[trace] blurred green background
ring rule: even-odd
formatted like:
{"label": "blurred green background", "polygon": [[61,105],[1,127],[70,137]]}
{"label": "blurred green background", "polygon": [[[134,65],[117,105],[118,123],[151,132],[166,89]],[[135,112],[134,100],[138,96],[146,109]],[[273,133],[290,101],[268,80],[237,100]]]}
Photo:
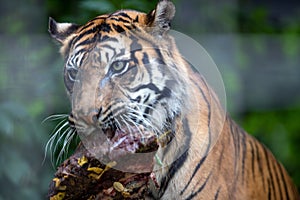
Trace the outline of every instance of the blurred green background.
{"label": "blurred green background", "polygon": [[[300,152],[300,20],[300,3],[295,0],[282,1],[252,0],[230,0],[222,2],[215,0],[175,0],[177,11],[173,25],[173,29],[191,36],[198,41],[208,51],[220,70],[224,80],[227,96],[227,107],[232,117],[250,133],[254,135],[274,152],[276,157],[284,164],[300,189],[300,161],[298,153]],[[81,24],[101,13],[109,12],[123,8],[131,8],[147,12],[154,8],[156,1],[144,0],[64,0],[21,0],[0,1],[0,141],[0,199],[45,199],[48,186],[55,170],[50,161],[49,151],[44,161],[44,149],[47,141],[56,125],[59,121],[51,120],[41,123],[45,118],[54,114],[67,114],[70,110],[69,100],[64,89],[62,73],[63,67],[63,62],[58,52],[58,48],[49,37],[47,31],[48,16],[50,16],[61,22],[67,21]]]}

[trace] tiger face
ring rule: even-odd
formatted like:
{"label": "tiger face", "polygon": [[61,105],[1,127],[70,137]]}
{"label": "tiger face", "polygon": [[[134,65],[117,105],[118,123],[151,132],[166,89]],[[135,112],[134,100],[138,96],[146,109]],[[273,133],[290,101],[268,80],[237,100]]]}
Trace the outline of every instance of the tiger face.
{"label": "tiger face", "polygon": [[[128,133],[139,134],[139,140],[154,136],[159,139],[165,133],[171,133],[168,137],[161,139],[161,145],[168,143],[172,138],[172,133],[175,128],[177,118],[179,119],[187,104],[189,91],[187,73],[185,68],[179,68],[185,61],[180,57],[172,38],[167,34],[175,11],[173,3],[167,1],[161,1],[154,10],[147,14],[135,11],[123,10],[107,15],[99,16],[82,26],[66,23],[57,23],[51,18],[49,22],[51,35],[61,43],[61,52],[66,60],[64,71],[64,78],[66,89],[72,100],[72,111],[69,118],[70,124],[74,126],[78,133],[85,136],[96,130],[103,135],[102,140],[115,140],[116,130],[124,130]],[[104,144],[105,148],[104,152],[111,151]],[[151,134],[143,134],[146,132]]]}

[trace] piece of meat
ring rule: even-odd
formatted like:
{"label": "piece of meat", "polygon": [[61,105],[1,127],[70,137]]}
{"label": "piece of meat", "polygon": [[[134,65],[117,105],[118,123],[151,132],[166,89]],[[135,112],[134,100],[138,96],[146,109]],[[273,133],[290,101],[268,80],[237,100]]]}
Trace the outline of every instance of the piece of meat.
{"label": "piece of meat", "polygon": [[157,139],[153,136],[145,138],[140,138],[140,133],[134,134],[127,134],[124,132],[120,131],[115,133],[115,135],[111,140],[110,149],[108,155],[109,160],[104,163],[96,159],[81,143],[77,148],[74,154],[62,163],[59,167],[50,185],[48,195],[51,200],[87,199],[91,200],[98,199],[144,199],[147,195],[149,193],[148,188],[150,180],[153,180],[153,173],[151,173],[153,168],[155,154],[158,147]]}

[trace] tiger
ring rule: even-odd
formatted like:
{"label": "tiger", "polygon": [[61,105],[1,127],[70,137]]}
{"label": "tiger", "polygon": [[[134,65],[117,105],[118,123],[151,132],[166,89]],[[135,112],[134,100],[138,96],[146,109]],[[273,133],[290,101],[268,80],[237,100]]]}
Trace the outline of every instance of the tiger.
{"label": "tiger", "polygon": [[103,130],[102,134],[109,139],[115,130],[125,125],[130,126],[142,127],[155,133],[156,137],[160,138],[168,132],[165,144],[161,144],[157,153],[159,161],[155,163],[153,171],[158,187],[149,184],[150,193],[147,199],[281,199],[300,199],[297,189],[282,164],[278,162],[269,150],[235,123],[221,105],[216,94],[206,81],[181,54],[174,39],[169,33],[172,21],[175,15],[175,5],[169,0],[160,0],[154,9],[148,13],[141,12],[134,10],[119,10],[113,13],[100,15],[83,25],[78,25],[74,23],[60,23],[49,17],[49,34],[60,44],[60,52],[65,61],[64,72],[64,83],[72,104],[72,110],[68,118],[70,126],[77,132],[88,132],[90,127],[97,127]]}

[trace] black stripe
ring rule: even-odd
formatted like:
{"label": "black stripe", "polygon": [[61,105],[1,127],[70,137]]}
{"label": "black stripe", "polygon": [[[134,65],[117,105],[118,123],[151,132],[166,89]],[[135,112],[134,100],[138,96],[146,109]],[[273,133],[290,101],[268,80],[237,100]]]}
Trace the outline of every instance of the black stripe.
{"label": "black stripe", "polygon": [[144,37],[144,35],[138,34],[133,34],[136,32],[131,32],[131,36],[137,38],[137,40],[141,40],[142,41],[150,44],[151,45],[149,46],[147,44],[147,47],[149,47],[151,46],[152,49],[160,49],[160,47],[155,43],[156,41],[149,40],[149,37]]}
{"label": "black stripe", "polygon": [[201,158],[200,162],[198,163],[194,169],[193,173],[189,180],[183,189],[180,193],[180,195],[184,195],[183,194],[186,190],[190,184],[196,174],[204,162],[206,160],[207,156],[203,156],[205,157]]}
{"label": "black stripe", "polygon": [[157,63],[162,65],[166,65],[166,64],[163,59],[164,59],[163,54],[162,56],[161,49],[158,47],[156,46],[152,48],[155,50],[155,51],[157,55],[156,58],[157,58],[156,61]]}
{"label": "black stripe", "polygon": [[91,20],[91,22],[96,21],[102,19],[103,20],[107,19],[107,18],[106,14],[105,16],[98,16]]}
{"label": "black stripe", "polygon": [[257,163],[259,168],[260,176],[262,180],[263,184],[263,188],[265,192],[266,191],[264,179],[264,173],[262,169],[262,165],[259,151],[259,147],[261,147],[260,144],[259,145],[257,141],[254,142],[255,146],[257,158]]}
{"label": "black stripe", "polygon": [[143,118],[147,119],[151,110],[153,110],[153,104],[149,104],[145,109],[143,115],[142,114]]}
{"label": "black stripe", "polygon": [[105,117],[102,121],[102,123],[106,123],[105,124],[109,122],[113,116],[113,113],[110,109],[110,111]]}
{"label": "black stripe", "polygon": [[141,41],[136,37],[134,35],[130,35],[129,38],[130,38],[132,42],[131,41],[130,48],[131,52],[139,51],[143,49],[142,45],[138,42]]}
{"label": "black stripe", "polygon": [[141,51],[142,50],[142,46],[138,41],[140,40],[133,35],[130,35],[129,38],[131,39],[130,50],[131,59],[134,63],[139,64],[139,59],[137,58],[135,53],[138,51]]}
{"label": "black stripe", "polygon": [[274,184],[273,176],[270,166],[270,162],[268,153],[266,149],[266,148],[263,147],[263,149],[267,165],[267,167],[270,177],[271,189],[270,187],[272,194],[273,192],[274,199],[276,199],[276,196]]}
{"label": "black stripe", "polygon": [[[109,53],[107,51],[105,54],[106,61],[109,61]],[[100,60],[100,62],[101,62],[101,61]]]}
{"label": "black stripe", "polygon": [[[76,64],[75,65],[76,67],[80,67],[82,64],[84,59],[85,59],[87,51],[86,49],[80,49],[80,50],[76,52],[76,54],[71,62],[72,62],[73,65],[75,61],[75,63],[76,63],[75,59],[78,59],[78,55],[83,54],[82,58],[79,63],[79,66],[76,66]],[[67,62],[67,60],[64,61]]]}
{"label": "black stripe", "polygon": [[[234,127],[234,124],[230,119],[229,123],[230,121],[230,131],[233,138],[234,148],[235,153],[234,164],[235,169],[238,169],[237,168],[237,163],[239,155],[239,144],[238,146],[239,142],[238,137],[237,138],[238,134],[234,131],[233,127],[234,129],[233,125]],[[237,172],[237,171],[238,170],[235,170],[235,176]]]}
{"label": "black stripe", "polygon": [[102,46],[101,44],[101,48],[106,48],[112,50],[114,52],[114,56],[116,53],[116,49],[107,44],[103,44]]}
{"label": "black stripe", "polygon": [[[168,187],[169,183],[173,178],[175,174],[184,164],[187,158],[188,154],[188,148],[170,167],[167,174],[162,178],[161,182],[161,186],[159,192],[159,197],[161,197],[163,196],[165,192],[167,187]],[[187,118],[186,120],[185,118],[183,121],[183,130],[185,131],[184,134],[186,137],[187,138],[184,143],[184,147],[189,147],[192,133],[189,127]],[[175,133],[176,135],[176,132]],[[178,158],[178,155],[177,156]]]}
{"label": "black stripe", "polygon": [[200,193],[205,187],[207,183],[211,176],[212,172],[210,172],[210,173],[203,184],[201,185],[197,191],[192,193],[193,194],[189,194],[191,195],[187,197],[186,200],[188,200],[192,199]]}
{"label": "black stripe", "polygon": [[[160,47],[156,46],[155,41],[148,40],[150,39],[142,36],[144,35],[134,34],[132,31],[130,36],[129,36],[132,41],[142,41],[150,44],[149,47],[151,46],[152,50],[154,50],[155,51],[157,55],[155,57],[157,58],[155,62],[158,64],[166,65],[166,64],[163,59],[164,59],[161,52],[160,51]],[[142,46],[139,46],[139,49],[133,45],[130,46],[132,52],[133,51],[142,50]],[[145,67],[147,71],[150,75],[150,82],[152,82],[152,75],[151,68],[149,67]],[[140,59],[136,59],[134,53],[132,53],[132,58],[137,64],[139,60]],[[146,45],[147,47],[149,46],[147,45]],[[140,45],[139,43],[138,45]]]}
{"label": "black stripe", "polygon": [[111,25],[106,23],[102,23],[102,24],[92,27],[90,27],[90,29],[82,33],[77,37],[73,40],[73,44],[74,44],[84,37],[85,36],[92,34],[98,33],[100,35],[98,36],[95,35],[94,37],[98,37],[102,39],[100,40],[102,41],[107,38],[105,37],[103,37],[101,38],[101,32],[105,32],[108,33],[112,30]]}
{"label": "black stripe", "polygon": [[82,27],[80,28],[79,32],[83,31],[84,30],[89,28],[95,24],[93,21],[94,20],[91,21]]}
{"label": "black stripe", "polygon": [[141,101],[141,96],[140,95],[138,96],[137,97],[133,99],[134,98],[130,98],[130,102],[135,102],[140,103]]}
{"label": "black stripe", "polygon": [[[111,112],[111,107],[113,106],[109,105],[107,109],[104,111],[103,111],[102,115],[105,115],[109,112]],[[102,111],[102,108],[101,109]]]}
{"label": "black stripe", "polygon": [[133,24],[128,25],[124,24],[123,24],[126,29],[130,30],[134,30],[136,32],[140,32],[141,29],[140,29]]}
{"label": "black stripe", "polygon": [[202,165],[206,159],[207,158],[207,154],[209,151],[211,144],[211,131],[210,127],[211,113],[211,108],[207,98],[204,93],[203,91],[197,83],[194,84],[198,87],[198,88],[200,92],[201,93],[204,100],[207,105],[208,109],[208,123],[207,121],[208,127],[208,133],[209,139],[206,151],[205,152],[205,156],[202,158],[201,159],[194,169],[192,175],[187,183],[183,189],[180,193],[182,195],[188,187],[190,184],[192,180]]}
{"label": "black stripe", "polygon": [[139,16],[137,15],[135,19],[134,18],[133,22],[139,22]]}
{"label": "black stripe", "polygon": [[81,42],[74,47],[76,48],[80,46],[88,45],[92,43],[95,43],[97,40],[97,35],[93,35],[95,36],[91,38],[89,38]]}
{"label": "black stripe", "polygon": [[103,23],[99,25],[94,28],[98,31],[109,33],[112,29],[110,24],[106,23]]}
{"label": "black stripe", "polygon": [[215,195],[214,199],[217,200],[218,198],[221,187],[220,185]]}
{"label": "black stripe", "polygon": [[65,49],[64,54],[65,52],[64,56],[64,60],[66,63],[69,56],[69,53],[72,46],[73,42],[75,38],[74,36],[68,43],[66,48]]}
{"label": "black stripe", "polygon": [[280,182],[281,182],[278,176],[278,164],[276,161],[274,164],[273,162],[273,166],[274,174],[276,179],[276,183],[278,187],[278,191],[280,196],[279,199],[283,199],[283,195],[282,197],[283,193],[282,195],[282,190]]}
{"label": "black stripe", "polygon": [[131,22],[127,20],[122,18],[110,17],[110,19],[111,19],[118,22],[130,23]]}
{"label": "black stripe", "polygon": [[160,94],[156,99],[156,101],[159,101],[164,98],[170,98],[171,96],[172,91],[171,90],[169,87],[164,87],[162,91],[161,90]]}
{"label": "black stripe", "polygon": [[271,200],[271,189],[270,186],[271,188],[270,184],[270,180],[268,177],[267,179],[268,193],[268,199]]}
{"label": "black stripe", "polygon": [[150,62],[149,61],[149,57],[147,53],[145,51],[143,54],[142,63],[145,64],[149,64]]}
{"label": "black stripe", "polygon": [[243,148],[242,151],[242,182],[244,182],[245,170],[245,164],[247,153],[246,155],[247,150],[246,137],[245,132],[242,130],[237,126],[237,130],[242,136],[242,142],[241,140]]}
{"label": "black stripe", "polygon": [[169,183],[173,178],[176,173],[183,165],[186,160],[188,155],[188,151],[186,151],[173,163],[169,169],[167,175],[162,178],[159,193],[159,197],[162,197],[164,194],[166,190],[169,185]]}
{"label": "black stripe", "polygon": [[255,181],[255,175],[256,177],[255,170],[255,165],[254,167],[255,163],[255,155],[253,143],[253,140],[249,140],[249,142],[251,150],[251,161],[252,175],[253,180]]}
{"label": "black stripe", "polygon": [[[148,81],[153,82],[152,76],[153,76],[152,70],[152,66],[150,65],[151,66],[145,65],[144,66],[144,67],[149,75],[149,79],[151,79]],[[148,60],[148,55],[145,53],[144,54],[144,58],[146,55]]]}
{"label": "black stripe", "polygon": [[122,16],[131,20],[132,20],[132,18],[124,12],[121,12],[117,14],[121,16]]}
{"label": "black stripe", "polygon": [[[84,49],[83,53],[84,52],[82,57],[79,63],[79,68],[83,63],[83,62],[85,59],[87,55],[86,56],[86,51]],[[80,49],[79,53],[81,51]]]}
{"label": "black stripe", "polygon": [[85,36],[90,35],[88,34],[93,34],[97,32],[98,32],[97,26],[94,27],[82,33],[78,36],[72,41],[73,43],[74,44]]}
{"label": "black stripe", "polygon": [[118,39],[117,39],[113,37],[111,37],[107,35],[103,35],[100,39],[100,42],[109,42],[107,41],[115,42],[119,42]]}
{"label": "black stripe", "polygon": [[113,27],[116,32],[121,33],[126,31],[119,25],[117,25],[113,24]]}
{"label": "black stripe", "polygon": [[150,84],[146,84],[140,85],[131,89],[130,88],[130,92],[136,92],[142,89],[145,89],[146,88],[151,90],[155,92],[155,94],[157,94],[161,93],[161,92],[158,87],[154,84],[152,83],[148,83]]}
{"label": "black stripe", "polygon": [[135,52],[137,51],[130,51],[130,58],[133,62],[134,63],[137,65],[139,65],[139,59],[136,57]]}
{"label": "black stripe", "polygon": [[283,170],[282,165],[281,165],[278,163],[277,162],[279,169],[279,170],[281,177],[281,181],[284,185],[284,187],[286,199],[289,199],[289,195],[286,181],[283,172],[284,174]]}
{"label": "black stripe", "polygon": [[85,53],[84,54],[87,52],[86,49],[80,49],[80,50],[75,53],[77,54]]}
{"label": "black stripe", "polygon": [[149,93],[143,102],[144,105],[149,99],[151,95]]}
{"label": "black stripe", "polygon": [[[105,48],[111,50],[112,51],[114,56],[117,54],[116,49],[110,46],[110,45],[105,44],[101,46],[101,48]],[[107,52],[105,52],[105,57],[107,62],[111,61],[110,60],[109,53]],[[101,49],[100,48],[96,48],[98,49],[94,49],[96,50],[100,52],[101,52]],[[100,63],[104,61],[102,60],[98,60]],[[100,53],[99,55],[101,55]]]}

